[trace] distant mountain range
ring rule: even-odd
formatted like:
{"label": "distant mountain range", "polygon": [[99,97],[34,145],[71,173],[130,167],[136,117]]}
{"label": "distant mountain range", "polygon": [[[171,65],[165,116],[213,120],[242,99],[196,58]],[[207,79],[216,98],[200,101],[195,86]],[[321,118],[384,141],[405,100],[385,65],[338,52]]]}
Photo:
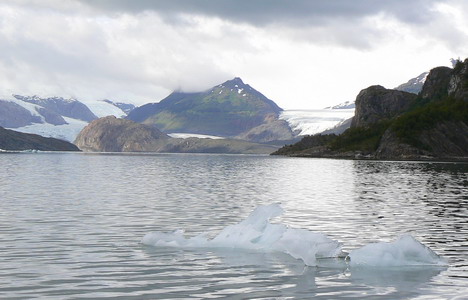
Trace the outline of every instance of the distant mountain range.
{"label": "distant mountain range", "polygon": [[[70,99],[59,97],[42,98],[37,96],[32,96],[12,95],[12,97],[5,99],[0,99],[0,126],[22,132],[35,134],[62,139],[70,142],[74,140],[79,132],[91,121],[103,116],[114,115],[120,117],[126,116],[126,113],[117,106],[126,104],[122,103],[114,103],[110,100],[102,101],[95,101],[86,104],[75,99]],[[128,109],[134,105],[127,104],[125,108]]]}
{"label": "distant mountain range", "polygon": [[[133,104],[112,101],[108,99],[83,103],[75,99],[68,99],[60,97],[47,97],[14,95],[7,99],[0,100],[0,126],[27,133],[33,133],[70,141],[74,141],[80,131],[92,121],[107,116],[124,118],[160,129],[164,133],[182,137],[200,136],[242,140],[259,143],[267,143],[281,145],[288,141],[292,141],[300,135],[313,134],[323,132],[339,134],[351,126],[350,118],[354,112],[355,103],[351,101],[328,107],[324,110],[284,111],[274,102],[238,78],[234,78],[205,91],[196,93],[187,93],[176,91],[158,103],[150,103],[136,108]],[[399,89],[412,88],[411,92],[416,92],[426,79],[425,73],[399,86]]]}

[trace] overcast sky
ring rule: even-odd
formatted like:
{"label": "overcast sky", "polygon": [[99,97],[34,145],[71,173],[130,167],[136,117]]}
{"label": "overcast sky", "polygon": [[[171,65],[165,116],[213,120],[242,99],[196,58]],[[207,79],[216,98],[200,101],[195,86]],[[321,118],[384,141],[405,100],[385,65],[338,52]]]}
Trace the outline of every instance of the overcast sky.
{"label": "overcast sky", "polygon": [[238,76],[285,109],[304,109],[319,108],[355,99],[360,90],[374,84],[392,88],[427,70],[440,65],[450,66],[450,58],[468,58],[468,1],[462,0],[199,0],[1,0],[0,6],[0,95],[17,94],[72,97],[85,101],[109,99],[140,104],[159,101],[174,90],[201,91]]}

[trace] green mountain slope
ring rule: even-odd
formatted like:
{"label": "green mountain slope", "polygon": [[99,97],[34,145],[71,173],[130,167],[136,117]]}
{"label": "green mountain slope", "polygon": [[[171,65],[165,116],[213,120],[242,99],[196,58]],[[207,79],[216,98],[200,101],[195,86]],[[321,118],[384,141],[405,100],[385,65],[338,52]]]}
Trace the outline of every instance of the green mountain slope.
{"label": "green mountain slope", "polygon": [[279,113],[282,109],[262,94],[243,82],[240,78],[235,78],[204,92],[192,93],[174,92],[160,102],[144,105],[135,109],[128,115],[128,119],[145,124],[154,126],[167,133],[179,132],[215,135],[229,137],[233,137],[246,132],[256,127],[277,119]]}

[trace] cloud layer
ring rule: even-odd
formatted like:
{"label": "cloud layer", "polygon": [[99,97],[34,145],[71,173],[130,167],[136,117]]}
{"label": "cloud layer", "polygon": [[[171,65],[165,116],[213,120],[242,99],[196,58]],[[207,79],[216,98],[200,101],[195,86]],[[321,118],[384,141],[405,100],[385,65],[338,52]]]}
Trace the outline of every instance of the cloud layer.
{"label": "cloud layer", "polygon": [[70,96],[85,100],[108,98],[142,103],[159,100],[175,89],[190,91],[203,90],[238,75],[284,107],[306,108],[326,106],[341,101],[352,100],[360,89],[375,83],[396,85],[438,64],[448,64],[450,56],[468,56],[463,53],[468,46],[467,4],[460,0],[422,0],[408,1],[340,0],[328,1],[306,0],[265,0],[234,1],[230,0],[173,0],[169,1],[147,0],[134,1],[128,0],[19,0],[0,2],[0,79],[3,89],[0,93],[4,95],[13,93]]}

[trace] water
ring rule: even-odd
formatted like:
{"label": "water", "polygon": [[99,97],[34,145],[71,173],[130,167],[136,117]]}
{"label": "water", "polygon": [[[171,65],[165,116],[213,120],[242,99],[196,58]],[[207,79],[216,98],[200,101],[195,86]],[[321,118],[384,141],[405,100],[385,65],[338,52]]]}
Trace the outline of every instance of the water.
{"label": "water", "polygon": [[[347,299],[468,299],[468,164],[357,161],[250,156],[213,155],[125,155],[22,153],[0,154],[0,299],[94,299],[105,298],[128,299],[196,299],[219,298],[242,299]],[[448,267],[351,268],[342,260],[322,260],[317,267],[310,267],[284,253],[234,249],[154,247],[141,244],[141,239],[150,232],[170,232],[182,228],[189,237],[205,232],[214,236],[226,227],[244,220],[255,207],[279,202],[286,212],[272,222],[322,233],[343,244],[343,250],[348,252],[374,242],[389,242],[404,234],[409,234],[448,260]]]}

